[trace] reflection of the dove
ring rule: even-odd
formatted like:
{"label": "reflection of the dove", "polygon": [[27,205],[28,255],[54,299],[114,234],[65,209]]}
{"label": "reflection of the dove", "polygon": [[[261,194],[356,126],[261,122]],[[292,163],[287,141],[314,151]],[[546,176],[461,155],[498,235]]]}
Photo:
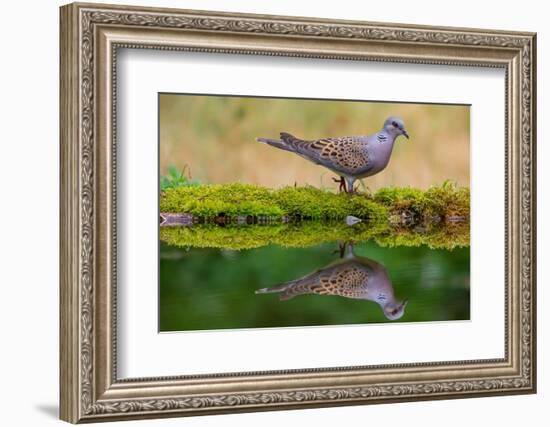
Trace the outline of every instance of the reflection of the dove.
{"label": "reflection of the dove", "polygon": [[395,298],[393,288],[387,272],[384,266],[377,262],[365,257],[356,256],[353,252],[353,246],[350,242],[341,246],[340,251],[341,259],[304,277],[284,283],[274,287],[256,290],[256,294],[273,293],[278,293],[281,300],[287,300],[296,296],[306,294],[329,295],[336,295],[348,298],[368,300],[375,302],[381,307],[387,319],[396,320],[403,316],[407,302],[407,300],[401,301]]}

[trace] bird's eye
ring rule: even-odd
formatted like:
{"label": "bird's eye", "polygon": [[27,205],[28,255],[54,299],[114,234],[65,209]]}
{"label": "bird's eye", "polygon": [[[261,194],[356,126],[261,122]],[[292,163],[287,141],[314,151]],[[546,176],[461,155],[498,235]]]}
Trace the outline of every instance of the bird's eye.
{"label": "bird's eye", "polygon": [[394,121],[393,120],[392,124],[394,127],[398,127],[398,123]]}

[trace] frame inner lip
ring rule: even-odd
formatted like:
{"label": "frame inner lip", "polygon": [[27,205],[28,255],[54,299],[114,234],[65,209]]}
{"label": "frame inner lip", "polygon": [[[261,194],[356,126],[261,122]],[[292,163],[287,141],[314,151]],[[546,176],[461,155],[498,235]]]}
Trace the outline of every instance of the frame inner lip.
{"label": "frame inner lip", "polygon": [[[505,365],[509,363],[508,344],[508,316],[505,315],[505,327],[504,358],[423,362],[374,365],[360,365],[313,368],[232,372],[224,372],[207,374],[177,375],[154,377],[142,377],[118,378],[116,369],[117,363],[117,309],[113,307],[112,316],[114,320],[112,334],[112,364],[114,368],[111,380],[113,384],[124,384],[141,382],[148,383],[156,380],[161,381],[176,381],[184,383],[189,381],[232,378],[276,376],[282,375],[287,376],[310,374],[329,374],[337,373],[342,375],[355,371],[369,371],[377,369],[399,369],[418,368],[439,371],[439,367],[452,367],[485,364],[494,364]],[[342,58],[337,55],[322,55],[303,53],[298,54],[285,52],[276,55],[303,58],[332,59],[342,59],[355,61],[392,62],[402,62],[384,58],[378,58],[352,57]],[[186,52],[240,54],[241,50],[215,48],[200,48],[171,46],[170,50]],[[507,65],[483,62],[475,63],[457,61],[451,65],[471,67],[505,68],[505,81],[508,80],[509,70]],[[111,45],[116,48],[144,49],[155,50],[162,46],[122,42],[113,40]],[[446,62],[431,61],[410,59],[406,63],[421,65],[450,65]],[[112,65],[111,69],[112,81],[116,82],[117,49],[112,49]],[[116,84],[112,86],[112,111],[116,111]],[[245,54],[256,55],[265,55],[264,51],[247,50]],[[116,301],[116,269],[113,273],[114,289],[114,298]],[[112,123],[113,135],[116,135],[116,116]],[[116,180],[113,180],[112,192],[116,195]],[[116,212],[116,197],[113,201],[113,212]],[[116,225],[113,229],[113,238],[116,242]],[[116,170],[116,158],[113,157],[113,169]],[[508,293],[505,292],[505,304],[508,304]],[[508,209],[508,198],[506,193],[506,216]],[[114,150],[117,138],[113,137]],[[276,97],[266,96],[266,98],[287,98],[285,97]],[[216,94],[206,94],[212,97]],[[255,95],[246,95],[252,97],[258,97]],[[506,94],[508,89],[506,85]]]}

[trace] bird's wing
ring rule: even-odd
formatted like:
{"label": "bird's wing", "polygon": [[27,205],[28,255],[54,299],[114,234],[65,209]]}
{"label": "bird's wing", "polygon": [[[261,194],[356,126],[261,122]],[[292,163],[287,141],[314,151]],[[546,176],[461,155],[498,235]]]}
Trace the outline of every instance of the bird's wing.
{"label": "bird's wing", "polygon": [[313,273],[301,279],[286,283],[279,288],[280,296],[282,300],[286,300],[298,295],[308,294],[312,293],[322,295],[337,295],[352,298],[365,298],[366,294],[366,287],[370,274],[368,269],[355,262],[336,263],[334,266],[323,269]]}
{"label": "bird's wing", "polygon": [[319,286],[313,291],[318,294],[329,295],[337,295],[352,298],[364,298],[366,293],[366,286],[370,276],[368,269],[364,268],[356,262],[341,264],[326,270],[319,276]]}
{"label": "bird's wing", "polygon": [[350,136],[312,140],[301,140],[287,133],[281,133],[281,140],[295,152],[308,159],[317,163],[344,173],[353,173],[367,169],[369,165],[369,156],[367,150],[365,150],[364,141],[361,137]]}

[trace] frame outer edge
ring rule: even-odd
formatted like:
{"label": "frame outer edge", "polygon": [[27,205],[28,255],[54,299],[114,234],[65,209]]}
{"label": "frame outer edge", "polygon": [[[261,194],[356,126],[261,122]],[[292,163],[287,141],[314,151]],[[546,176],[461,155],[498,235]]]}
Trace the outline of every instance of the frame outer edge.
{"label": "frame outer edge", "polygon": [[78,29],[77,8],[73,5],[60,6],[60,37],[59,41],[60,53],[60,91],[59,95],[60,109],[59,125],[60,141],[60,225],[60,267],[60,292],[59,296],[60,306],[59,342],[60,348],[60,369],[59,373],[60,383],[60,396],[59,419],[76,424],[79,419],[79,403],[80,399],[79,382],[79,319],[80,315],[79,304],[79,235],[78,206],[79,194],[78,183],[79,153],[78,124],[79,120],[78,109]]}
{"label": "frame outer edge", "polygon": [[530,217],[531,231],[531,262],[530,266],[531,270],[531,362],[531,384],[532,392],[536,394],[538,382],[537,371],[537,270],[537,165],[537,61],[537,33],[533,33],[531,37],[530,45],[531,49],[531,70],[530,81],[531,85],[530,90],[531,97],[530,112],[531,120],[530,124],[531,132],[531,167],[530,171],[531,183]]}
{"label": "frame outer edge", "polygon": [[[518,235],[524,238],[525,276],[523,300],[525,315],[521,337],[525,340],[518,356],[527,362],[520,378],[505,379],[463,381],[470,391],[453,389],[453,383],[400,384],[395,396],[392,387],[379,387],[380,394],[363,396],[359,389],[294,390],[287,392],[268,391],[262,394],[247,393],[193,396],[187,398],[133,399],[117,399],[98,401],[96,372],[97,331],[90,322],[95,316],[97,272],[89,270],[98,261],[94,254],[97,224],[96,163],[95,106],[89,112],[89,102],[96,103],[95,69],[90,73],[87,61],[94,63],[94,37],[84,31],[91,20],[80,21],[81,13],[86,7],[99,12],[139,12],[192,13],[198,21],[181,27],[211,31],[228,31],[247,34],[257,31],[253,26],[243,28],[225,24],[226,19],[243,17],[244,22],[273,18],[282,21],[296,37],[324,37],[328,40],[363,38],[363,32],[334,34],[325,28],[328,21],[318,21],[314,18],[268,17],[257,15],[237,14],[77,3],[60,8],[60,141],[61,186],[60,209],[60,394],[60,418],[71,423],[206,414],[243,412],[372,403],[382,403],[387,396],[390,402],[493,395],[531,393],[536,391],[535,289],[536,215],[535,146],[536,142],[535,115],[536,36],[532,33],[511,33],[466,29],[464,34],[457,28],[418,27],[421,31],[408,31],[417,27],[403,26],[406,33],[398,35],[398,39],[411,36],[426,45],[455,44],[494,46],[527,53],[519,62],[522,67],[525,86],[519,85],[521,95],[530,94],[523,98],[523,112],[531,116],[517,122],[530,137],[520,139],[528,153],[520,157],[524,165],[519,172],[525,179],[519,193],[523,203],[524,233]],[[264,28],[265,22],[256,21],[262,25],[261,31],[280,36],[284,29],[271,26]],[[444,38],[431,39],[420,34],[424,32],[447,31]],[[335,21],[353,32],[361,29],[346,27],[351,22]],[[141,24],[132,20],[131,25],[152,25],[147,18]],[[111,24],[112,16],[107,13],[102,20]],[[465,39],[452,39],[454,31]],[[312,35],[310,29],[320,32]],[[391,31],[392,24],[386,26]]]}
{"label": "frame outer edge", "polygon": [[251,19],[272,21],[272,20],[306,24],[339,24],[343,26],[366,25],[389,28],[406,28],[410,30],[436,30],[454,32],[465,32],[481,34],[527,37],[533,37],[537,32],[507,30],[488,28],[483,28],[456,26],[440,26],[432,24],[415,24],[399,22],[375,21],[368,21],[361,19],[344,19],[324,18],[307,15],[298,16],[279,14],[226,11],[202,9],[191,9],[179,7],[150,6],[106,3],[100,2],[82,2],[78,1],[71,4],[82,9],[91,9],[107,11],[118,11],[123,10],[129,13],[172,14],[179,14],[184,13],[198,17],[203,16],[209,18],[233,19],[246,18]]}

